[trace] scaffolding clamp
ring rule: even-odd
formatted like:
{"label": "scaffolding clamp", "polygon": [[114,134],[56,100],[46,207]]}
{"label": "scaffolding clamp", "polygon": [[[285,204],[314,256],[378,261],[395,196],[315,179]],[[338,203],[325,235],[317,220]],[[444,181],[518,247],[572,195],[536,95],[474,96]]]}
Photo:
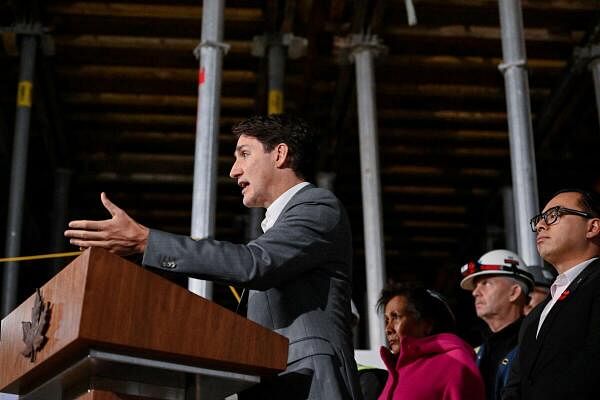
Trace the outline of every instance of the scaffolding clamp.
{"label": "scaffolding clamp", "polygon": [[513,62],[505,63],[504,62],[499,64],[498,67],[499,71],[503,74],[505,74],[507,70],[511,69],[512,68],[522,68],[526,69],[527,65],[526,60],[520,59],[522,60],[517,60]]}
{"label": "scaffolding clamp", "polygon": [[306,54],[306,50],[308,46],[308,40],[305,38],[297,36],[291,33],[278,33],[274,34],[269,34],[254,36],[252,42],[252,46],[251,55],[258,57],[265,57],[268,47],[276,45],[287,47],[287,54],[290,59],[297,59],[302,57]]}
{"label": "scaffolding clamp", "polygon": [[19,41],[21,36],[38,36],[40,41],[40,47],[43,55],[50,56],[55,55],[55,44],[52,36],[47,33],[51,30],[44,27],[39,23],[18,23],[7,27],[0,27],[0,34],[3,46],[7,54],[11,56],[17,56],[19,53]]}
{"label": "scaffolding clamp", "polygon": [[372,51],[374,58],[379,58],[388,54],[388,47],[382,44],[381,40],[376,35],[366,34],[352,34],[344,37],[334,37],[334,55],[338,63],[343,65],[352,64],[354,61],[354,55],[359,52],[366,51]]}
{"label": "scaffolding clamp", "polygon": [[585,64],[587,64],[600,59],[600,44],[590,44],[583,47],[576,47],[573,52],[575,60],[583,62]]}
{"label": "scaffolding clamp", "polygon": [[229,44],[222,42],[218,42],[209,40],[205,40],[200,42],[197,47],[192,51],[197,60],[200,60],[201,56],[201,52],[202,48],[215,48],[221,50],[225,56],[227,54],[231,46]]}

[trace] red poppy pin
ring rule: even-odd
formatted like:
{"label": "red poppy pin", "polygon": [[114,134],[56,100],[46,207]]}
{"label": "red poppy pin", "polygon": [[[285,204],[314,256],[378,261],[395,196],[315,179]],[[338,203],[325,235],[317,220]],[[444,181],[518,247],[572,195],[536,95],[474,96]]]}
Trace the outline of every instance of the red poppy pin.
{"label": "red poppy pin", "polygon": [[559,296],[558,301],[561,301],[568,297],[570,293],[570,292],[568,289],[566,290]]}

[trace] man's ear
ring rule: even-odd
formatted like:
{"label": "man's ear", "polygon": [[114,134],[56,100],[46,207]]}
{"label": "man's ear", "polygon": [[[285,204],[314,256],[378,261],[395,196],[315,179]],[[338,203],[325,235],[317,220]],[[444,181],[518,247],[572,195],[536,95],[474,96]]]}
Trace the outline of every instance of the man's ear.
{"label": "man's ear", "polygon": [[275,166],[279,168],[285,166],[288,160],[288,157],[289,149],[286,143],[281,143],[277,145],[276,145],[273,152],[274,162]]}
{"label": "man's ear", "polygon": [[522,292],[522,289],[520,285],[516,283],[514,283],[511,287],[509,294],[509,301],[515,303],[520,296]]}
{"label": "man's ear", "polygon": [[590,239],[599,238],[600,238],[600,218],[592,218],[588,223],[588,229],[586,233],[586,238]]}

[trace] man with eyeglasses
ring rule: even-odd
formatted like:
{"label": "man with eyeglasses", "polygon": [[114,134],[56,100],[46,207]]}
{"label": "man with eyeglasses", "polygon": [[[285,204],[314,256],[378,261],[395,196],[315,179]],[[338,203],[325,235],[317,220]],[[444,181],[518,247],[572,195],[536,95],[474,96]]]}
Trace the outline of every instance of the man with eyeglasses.
{"label": "man with eyeglasses", "polygon": [[536,233],[537,248],[541,256],[557,270],[558,275],[550,289],[551,296],[531,312],[523,322],[520,333],[518,360],[513,364],[510,380],[503,393],[503,400],[522,399],[600,399],[600,200],[598,194],[578,189],[569,189],[557,192],[545,206],[543,212],[531,218],[531,227]]}

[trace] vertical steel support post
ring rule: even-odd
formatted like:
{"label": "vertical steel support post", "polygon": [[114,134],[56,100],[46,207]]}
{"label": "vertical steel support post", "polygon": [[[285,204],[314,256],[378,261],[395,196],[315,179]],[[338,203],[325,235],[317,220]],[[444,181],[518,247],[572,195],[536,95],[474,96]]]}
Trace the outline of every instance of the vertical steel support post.
{"label": "vertical steel support post", "polygon": [[535,243],[535,236],[529,228],[529,218],[539,211],[537,180],[532,125],[529,98],[529,88],[526,68],[526,57],[523,33],[523,21],[520,0],[499,0],[499,8],[502,39],[503,61],[499,68],[504,75],[507,107],[511,161],[512,183],[514,200],[516,232],[518,252],[527,265],[542,265],[542,261],[537,251]]}
{"label": "vertical steel support post", "polygon": [[597,110],[599,122],[600,124],[600,58],[596,58],[591,61],[590,66],[593,76],[596,101]]}
{"label": "vertical steel support post", "polygon": [[368,344],[370,349],[376,349],[385,344],[382,320],[376,310],[376,303],[382,289],[385,278],[385,266],[380,178],[379,177],[379,153],[377,129],[374,66],[374,54],[377,49],[366,44],[357,46],[353,54],[355,64],[359,129],[362,195],[367,287]]}
{"label": "vertical steel support post", "polygon": [[[286,49],[282,42],[280,34],[275,40],[273,37],[269,38],[269,35],[264,35],[262,40],[267,48],[266,54],[268,58],[268,114],[282,114],[284,110],[284,84]],[[252,240],[256,238],[262,234],[261,222],[264,218],[265,210],[261,208],[251,208],[249,212],[249,226],[247,230],[248,235],[247,239]]]}
{"label": "vertical steel support post", "polygon": [[[15,257],[19,255],[21,244],[22,222],[27,166],[28,146],[30,127],[33,86],[38,37],[34,35],[26,35],[21,38],[20,67],[13,149],[8,211],[8,224],[6,228],[6,257]],[[3,269],[2,306],[2,318],[10,313],[16,305],[18,292],[18,263],[9,261]]]}
{"label": "vertical steel support post", "polygon": [[[202,36],[200,45],[196,48],[195,53],[200,60],[195,152],[191,237],[196,239],[214,237],[218,164],[218,144],[222,66],[222,60],[225,47],[222,43],[223,33],[224,0],[204,0],[202,11]],[[189,278],[187,287],[193,292],[209,299],[213,297],[213,286],[211,282]]]}
{"label": "vertical steel support post", "polygon": [[285,65],[286,49],[282,42],[281,36],[278,40],[271,40],[271,42],[268,46],[268,84],[269,88],[268,99],[268,114],[282,114],[284,110],[284,85]]}
{"label": "vertical steel support post", "polygon": [[512,188],[510,186],[506,186],[501,189],[502,200],[503,206],[504,226],[505,242],[505,248],[513,252],[517,252],[517,242],[516,237],[515,224],[514,197]]}

